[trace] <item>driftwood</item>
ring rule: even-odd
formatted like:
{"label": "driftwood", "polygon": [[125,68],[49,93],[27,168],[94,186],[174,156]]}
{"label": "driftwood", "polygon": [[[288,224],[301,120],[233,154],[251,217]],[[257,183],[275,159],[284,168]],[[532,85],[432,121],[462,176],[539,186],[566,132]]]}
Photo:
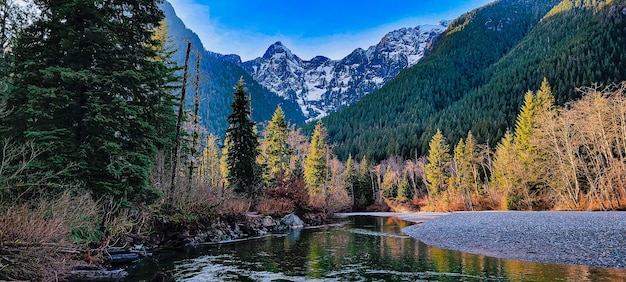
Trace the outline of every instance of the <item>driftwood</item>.
{"label": "driftwood", "polygon": [[128,274],[127,272],[122,269],[116,270],[91,270],[75,270],[71,271],[69,281],[89,281],[106,282],[110,282],[123,281]]}
{"label": "driftwood", "polygon": [[111,263],[127,263],[135,261],[139,259],[141,259],[140,258],[139,254],[135,253],[122,253],[118,254],[111,254],[107,257],[107,261]]}

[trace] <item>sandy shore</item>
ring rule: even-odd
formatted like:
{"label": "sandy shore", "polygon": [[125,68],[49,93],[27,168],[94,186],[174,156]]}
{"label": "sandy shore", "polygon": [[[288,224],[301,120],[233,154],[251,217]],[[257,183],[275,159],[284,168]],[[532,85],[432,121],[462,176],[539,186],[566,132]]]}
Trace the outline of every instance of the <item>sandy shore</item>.
{"label": "sandy shore", "polygon": [[431,213],[399,214],[391,214],[415,222],[426,220],[424,223],[411,226],[402,230],[410,236],[430,245],[442,248],[501,258],[552,263],[585,265],[603,267],[626,268],[626,212],[461,212],[448,214]]}

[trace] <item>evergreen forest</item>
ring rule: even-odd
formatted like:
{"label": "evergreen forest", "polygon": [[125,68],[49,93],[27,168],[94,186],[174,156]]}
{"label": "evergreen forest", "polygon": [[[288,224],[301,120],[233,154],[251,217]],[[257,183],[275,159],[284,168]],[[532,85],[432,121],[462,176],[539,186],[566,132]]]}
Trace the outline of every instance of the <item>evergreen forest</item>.
{"label": "evergreen forest", "polygon": [[465,14],[453,21],[419,64],[405,70],[379,90],[339,112],[307,124],[296,103],[284,99],[262,87],[226,56],[206,51],[195,34],[165,14],[174,13],[170,4],[154,0],[118,1],[40,1],[0,0],[0,181],[0,280],[58,281],[70,279],[71,268],[82,264],[104,266],[111,258],[110,249],[132,246],[157,246],[166,248],[267,235],[266,221],[296,215],[307,225],[321,225],[337,211],[620,210],[626,209],[626,1],[500,0]]}

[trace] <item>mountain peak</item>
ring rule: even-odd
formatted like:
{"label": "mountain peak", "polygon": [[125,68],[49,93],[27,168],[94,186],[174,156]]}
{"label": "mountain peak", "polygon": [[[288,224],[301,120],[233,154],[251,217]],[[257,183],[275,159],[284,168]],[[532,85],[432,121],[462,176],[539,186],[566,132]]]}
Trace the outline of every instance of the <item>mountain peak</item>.
{"label": "mountain peak", "polygon": [[301,60],[279,41],[269,46],[263,57],[241,63],[250,74],[265,87],[281,96],[298,103],[301,110],[309,120],[320,118],[324,116],[347,106],[379,88],[402,70],[415,64],[424,56],[425,51],[440,33],[446,30],[444,26],[431,25],[405,28],[390,32],[378,44],[371,46],[367,49],[357,48],[345,57],[339,60],[335,60],[322,56],[317,56],[307,61]]}
{"label": "mountain peak", "polygon": [[268,59],[272,57],[274,55],[280,53],[291,53],[291,51],[286,47],[285,47],[281,41],[278,41],[271,45],[270,45],[263,56],[263,59]]}

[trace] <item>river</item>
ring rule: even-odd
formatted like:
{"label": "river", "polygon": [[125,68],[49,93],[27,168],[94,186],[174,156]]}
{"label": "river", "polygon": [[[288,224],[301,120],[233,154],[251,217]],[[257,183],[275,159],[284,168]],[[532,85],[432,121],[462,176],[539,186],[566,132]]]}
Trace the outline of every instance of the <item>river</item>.
{"label": "river", "polygon": [[493,258],[431,247],[407,236],[401,230],[413,223],[393,217],[352,216],[334,225],[304,230],[294,230],[287,234],[234,243],[196,247],[177,252],[162,252],[133,266],[128,270],[130,275],[126,281],[150,281],[157,271],[169,273],[178,281],[558,281],[626,281],[626,270],[569,265],[548,264]]}

